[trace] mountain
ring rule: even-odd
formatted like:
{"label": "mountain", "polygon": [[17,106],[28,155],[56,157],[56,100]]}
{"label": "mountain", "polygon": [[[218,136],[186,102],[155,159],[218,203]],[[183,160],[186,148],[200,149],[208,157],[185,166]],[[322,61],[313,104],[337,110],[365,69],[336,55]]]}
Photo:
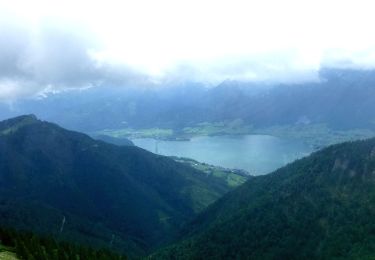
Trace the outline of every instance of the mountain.
{"label": "mountain", "polygon": [[56,122],[65,127],[89,133],[105,129],[142,128],[169,128],[177,131],[204,122],[230,122],[240,119],[247,125],[251,125],[257,128],[279,125],[292,125],[300,123],[319,124],[324,124],[333,129],[349,129],[362,128],[375,129],[375,119],[372,113],[375,108],[375,70],[358,70],[321,68],[319,82],[308,82],[292,84],[284,84],[248,82],[226,81],[215,87],[209,88],[192,83],[173,87],[146,88],[128,87],[98,87],[77,91],[69,91],[56,94],[51,94],[44,98],[13,101],[10,105],[0,104],[0,119],[25,113],[33,113],[46,120]]}
{"label": "mountain", "polygon": [[51,235],[56,238],[97,247],[106,246],[124,252],[128,255],[140,255],[170,239],[179,227],[218,198],[231,189],[225,180],[204,173],[166,157],[156,155],[134,146],[118,146],[95,140],[84,134],[63,129],[57,125],[39,120],[34,115],[26,115],[0,122],[0,220],[1,226],[33,231],[39,234]]}
{"label": "mountain", "polygon": [[150,256],[150,259],[375,259],[375,139],[369,139],[332,146],[286,166],[268,175],[253,178],[212,205],[187,226],[181,234],[180,241]]}
{"label": "mountain", "polygon": [[130,140],[126,138],[121,137],[114,137],[106,135],[95,135],[97,136],[93,136],[93,138],[99,140],[109,143],[121,146],[134,146],[134,143]]}

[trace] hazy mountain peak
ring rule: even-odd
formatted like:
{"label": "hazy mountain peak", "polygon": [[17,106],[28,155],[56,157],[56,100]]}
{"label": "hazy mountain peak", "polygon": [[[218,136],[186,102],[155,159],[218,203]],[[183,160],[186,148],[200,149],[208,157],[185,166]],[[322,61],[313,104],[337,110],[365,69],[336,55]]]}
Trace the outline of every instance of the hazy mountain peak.
{"label": "hazy mountain peak", "polygon": [[28,115],[23,115],[13,118],[0,122],[0,135],[4,135],[9,134],[16,131],[22,127],[26,125],[34,124],[35,123],[40,122],[40,121],[34,114],[30,114]]}

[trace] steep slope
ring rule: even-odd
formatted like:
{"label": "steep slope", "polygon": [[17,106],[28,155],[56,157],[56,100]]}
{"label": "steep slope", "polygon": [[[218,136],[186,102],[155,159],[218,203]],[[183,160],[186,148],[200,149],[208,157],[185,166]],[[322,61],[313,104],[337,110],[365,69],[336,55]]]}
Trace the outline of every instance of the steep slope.
{"label": "steep slope", "polygon": [[140,254],[167,240],[182,224],[230,189],[226,182],[213,176],[207,176],[201,172],[168,158],[154,154],[133,146],[117,146],[93,139],[83,134],[66,130],[54,124],[40,121],[33,116],[23,116],[0,122],[0,223],[5,226],[31,230],[52,235],[61,238],[96,246],[104,245],[123,250],[127,253]]}
{"label": "steep slope", "polygon": [[315,153],[308,157],[297,161],[269,175],[252,178],[246,183],[216,202],[186,227],[182,235],[182,241],[153,255],[151,259],[293,259],[334,259],[339,258],[362,259],[374,259],[375,253],[375,138],[370,140],[336,145]]}
{"label": "steep slope", "polygon": [[134,146],[134,143],[130,140],[126,138],[119,138],[106,135],[95,135],[97,136],[92,136],[92,138],[103,141],[108,143],[117,145],[122,146]]}

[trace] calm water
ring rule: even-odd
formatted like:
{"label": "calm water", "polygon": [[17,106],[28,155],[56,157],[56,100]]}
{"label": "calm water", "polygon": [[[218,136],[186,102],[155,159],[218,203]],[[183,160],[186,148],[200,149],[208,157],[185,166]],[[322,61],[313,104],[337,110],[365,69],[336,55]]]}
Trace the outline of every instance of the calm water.
{"label": "calm water", "polygon": [[272,171],[286,164],[311,153],[312,149],[308,145],[294,140],[284,139],[266,135],[245,135],[243,136],[229,136],[199,137],[193,138],[189,141],[158,141],[148,138],[136,139],[132,140],[136,145],[149,151],[163,155],[172,156],[186,157],[210,164],[231,168],[243,169],[254,175],[264,174]]}

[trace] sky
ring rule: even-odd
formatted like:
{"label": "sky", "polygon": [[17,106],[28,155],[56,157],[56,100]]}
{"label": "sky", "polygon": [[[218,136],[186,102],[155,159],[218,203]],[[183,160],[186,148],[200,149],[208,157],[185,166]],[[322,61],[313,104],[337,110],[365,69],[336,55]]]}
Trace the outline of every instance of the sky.
{"label": "sky", "polygon": [[349,0],[303,1],[279,0],[197,0],[77,1],[37,1],[0,0],[0,99],[9,99],[72,88],[82,88],[103,85],[117,86],[150,84],[161,85],[166,82],[195,81],[210,84],[217,84],[226,79],[252,81],[296,82],[308,80],[318,80],[318,69],[324,66],[337,67],[354,67],[370,69],[375,66],[375,35],[372,28],[375,22],[373,1]]}

